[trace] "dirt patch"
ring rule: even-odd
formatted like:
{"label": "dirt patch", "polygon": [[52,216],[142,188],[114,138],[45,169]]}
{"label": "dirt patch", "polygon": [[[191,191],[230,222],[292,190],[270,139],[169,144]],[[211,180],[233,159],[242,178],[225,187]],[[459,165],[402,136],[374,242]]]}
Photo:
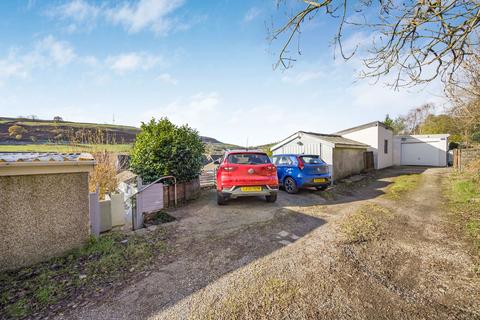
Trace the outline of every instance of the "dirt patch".
{"label": "dirt patch", "polygon": [[[365,319],[471,319],[480,318],[480,285],[473,271],[474,265],[464,243],[444,231],[445,219],[444,202],[440,195],[441,181],[449,172],[443,169],[395,168],[382,171],[357,186],[349,186],[340,192],[332,191],[333,197],[321,197],[319,192],[305,190],[296,195],[280,194],[276,204],[268,204],[262,199],[236,199],[224,207],[216,207],[214,191],[205,191],[198,201],[171,213],[178,221],[170,226],[173,236],[167,242],[173,249],[168,258],[169,263],[158,261],[154,272],[134,285],[112,292],[97,304],[66,313],[60,318],[95,319],[227,319],[342,319],[346,318]],[[422,173],[418,184],[394,199],[383,196],[398,176]],[[345,222],[360,214],[360,220],[354,220],[347,229]],[[353,234],[352,242],[345,234]]]}

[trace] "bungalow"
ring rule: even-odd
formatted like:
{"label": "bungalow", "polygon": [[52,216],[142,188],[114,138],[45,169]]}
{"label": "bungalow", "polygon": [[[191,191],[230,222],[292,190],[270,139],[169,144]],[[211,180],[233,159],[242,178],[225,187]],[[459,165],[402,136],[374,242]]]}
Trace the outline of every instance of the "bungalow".
{"label": "bungalow", "polygon": [[360,173],[364,168],[364,152],[367,151],[368,145],[363,143],[346,138],[339,135],[299,131],[293,134],[272,147],[271,150],[274,155],[279,154],[305,154],[318,155],[329,165],[333,180],[343,178],[351,175]]}
{"label": "bungalow", "polygon": [[337,132],[337,134],[349,139],[350,139],[364,143],[368,145],[368,151],[373,151],[374,163],[374,169],[380,169],[393,166],[393,131],[385,124],[379,121],[376,121],[365,124]]}

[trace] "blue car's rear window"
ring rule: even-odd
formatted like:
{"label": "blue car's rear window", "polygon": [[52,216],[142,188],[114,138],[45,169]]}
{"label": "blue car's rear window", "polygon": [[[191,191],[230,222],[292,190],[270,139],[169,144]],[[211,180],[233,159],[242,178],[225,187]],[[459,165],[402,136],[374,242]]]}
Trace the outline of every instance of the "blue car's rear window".
{"label": "blue car's rear window", "polygon": [[301,156],[300,158],[302,159],[305,164],[321,164],[324,162],[317,156]]}

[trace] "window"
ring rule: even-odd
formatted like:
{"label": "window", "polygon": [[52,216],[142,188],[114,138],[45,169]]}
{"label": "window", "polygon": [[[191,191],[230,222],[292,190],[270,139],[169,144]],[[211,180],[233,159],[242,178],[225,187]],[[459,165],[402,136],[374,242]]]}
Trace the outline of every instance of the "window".
{"label": "window", "polygon": [[384,140],[384,153],[387,154],[388,154],[388,140]]}
{"label": "window", "polygon": [[269,164],[270,160],[266,154],[246,153],[238,153],[236,154],[230,154],[228,157],[228,162],[232,164],[252,165],[263,164]]}
{"label": "window", "polygon": [[291,160],[286,156],[282,156],[280,157],[276,157],[274,163],[275,165],[280,166],[284,166],[291,165]]}
{"label": "window", "polygon": [[300,157],[305,164],[321,164],[323,163],[319,156],[301,156]]}

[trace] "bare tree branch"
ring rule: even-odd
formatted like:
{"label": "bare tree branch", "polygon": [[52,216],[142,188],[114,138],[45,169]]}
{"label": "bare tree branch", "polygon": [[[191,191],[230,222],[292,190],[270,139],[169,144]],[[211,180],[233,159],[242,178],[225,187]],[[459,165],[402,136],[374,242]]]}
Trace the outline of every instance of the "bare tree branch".
{"label": "bare tree branch", "polygon": [[[344,26],[348,24],[354,27],[368,28],[374,36],[374,41],[368,49],[366,56],[360,57],[363,61],[364,67],[360,77],[378,78],[394,72],[395,77],[391,85],[395,87],[414,85],[431,81],[439,77],[446,83],[451,82],[467,57],[473,54],[473,50],[478,47],[478,41],[474,41],[480,27],[480,0],[407,0],[403,1],[385,0],[364,0],[360,1],[346,0],[331,0],[315,1],[303,0],[304,7],[300,9],[271,33],[271,41],[277,41],[286,36],[278,54],[278,65],[288,69],[296,59],[289,49],[294,39],[300,35],[302,25],[307,23],[307,19],[316,13],[324,11],[325,15],[338,20],[338,25],[334,41],[343,59],[351,59],[357,52],[358,44],[351,53],[346,53],[342,44],[344,33]],[[364,22],[349,22],[349,16],[362,14]],[[287,6],[288,0],[279,1],[279,6]],[[372,18],[371,11],[377,12]],[[364,14],[368,11],[369,15]]]}

